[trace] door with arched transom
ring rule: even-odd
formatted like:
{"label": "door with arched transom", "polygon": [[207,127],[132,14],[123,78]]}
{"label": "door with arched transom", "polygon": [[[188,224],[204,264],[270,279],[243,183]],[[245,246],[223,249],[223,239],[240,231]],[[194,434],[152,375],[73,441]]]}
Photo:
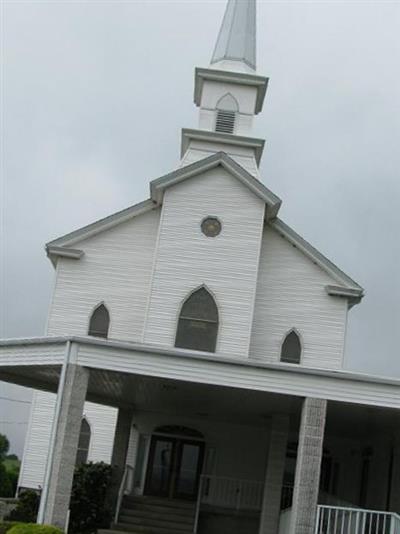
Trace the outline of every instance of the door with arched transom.
{"label": "door with arched transom", "polygon": [[173,499],[195,500],[197,495],[198,487],[204,456],[204,440],[202,435],[197,431],[183,427],[173,425],[160,427],[153,434],[151,440],[145,486],[145,494]]}

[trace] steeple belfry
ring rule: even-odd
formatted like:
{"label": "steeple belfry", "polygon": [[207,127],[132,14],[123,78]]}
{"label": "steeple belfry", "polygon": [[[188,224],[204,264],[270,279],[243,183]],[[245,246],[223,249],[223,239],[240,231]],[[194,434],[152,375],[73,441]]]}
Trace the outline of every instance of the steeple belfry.
{"label": "steeple belfry", "polygon": [[197,129],[182,129],[181,165],[183,166],[217,152],[224,152],[233,158],[254,176],[258,176],[258,169],[264,146],[264,140],[252,137],[253,119],[262,109],[268,83],[268,78],[256,74],[256,0],[228,0],[225,13],[209,68],[195,68],[195,83],[194,100],[199,109],[199,121]]}
{"label": "steeple belfry", "polygon": [[226,9],[211,61],[211,65],[215,68],[220,68],[224,70],[236,70],[235,67],[241,70],[248,71],[255,71],[256,67],[256,0],[229,0]]}

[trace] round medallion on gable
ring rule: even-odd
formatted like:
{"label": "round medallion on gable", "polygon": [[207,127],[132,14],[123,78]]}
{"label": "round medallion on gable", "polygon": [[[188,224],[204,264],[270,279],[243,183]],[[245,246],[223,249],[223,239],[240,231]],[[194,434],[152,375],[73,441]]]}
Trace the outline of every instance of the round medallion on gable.
{"label": "round medallion on gable", "polygon": [[221,222],[215,217],[207,217],[202,221],[201,225],[201,229],[204,235],[208,237],[215,237],[219,235],[221,231],[222,227]]}

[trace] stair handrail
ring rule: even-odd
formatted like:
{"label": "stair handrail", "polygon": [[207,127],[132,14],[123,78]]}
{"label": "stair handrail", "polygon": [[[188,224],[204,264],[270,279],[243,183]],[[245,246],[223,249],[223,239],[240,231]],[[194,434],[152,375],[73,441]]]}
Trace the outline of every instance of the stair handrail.
{"label": "stair handrail", "polygon": [[197,497],[196,504],[194,520],[193,529],[193,534],[197,534],[198,524],[200,511],[201,503],[203,488],[204,475],[201,475],[200,478]]}
{"label": "stair handrail", "polygon": [[134,470],[133,466],[126,464],[119,489],[114,518],[114,522],[117,523],[118,521],[121,507],[123,498],[125,494],[127,487],[127,480],[133,480],[133,476]]}

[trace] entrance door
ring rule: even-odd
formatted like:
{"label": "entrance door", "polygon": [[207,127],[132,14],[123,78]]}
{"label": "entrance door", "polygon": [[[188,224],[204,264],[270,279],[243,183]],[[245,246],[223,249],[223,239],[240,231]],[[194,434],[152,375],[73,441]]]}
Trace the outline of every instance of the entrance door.
{"label": "entrance door", "polygon": [[145,494],[173,498],[192,500],[196,499],[204,452],[204,443],[184,438],[176,438],[153,435],[151,443],[145,489]]}

